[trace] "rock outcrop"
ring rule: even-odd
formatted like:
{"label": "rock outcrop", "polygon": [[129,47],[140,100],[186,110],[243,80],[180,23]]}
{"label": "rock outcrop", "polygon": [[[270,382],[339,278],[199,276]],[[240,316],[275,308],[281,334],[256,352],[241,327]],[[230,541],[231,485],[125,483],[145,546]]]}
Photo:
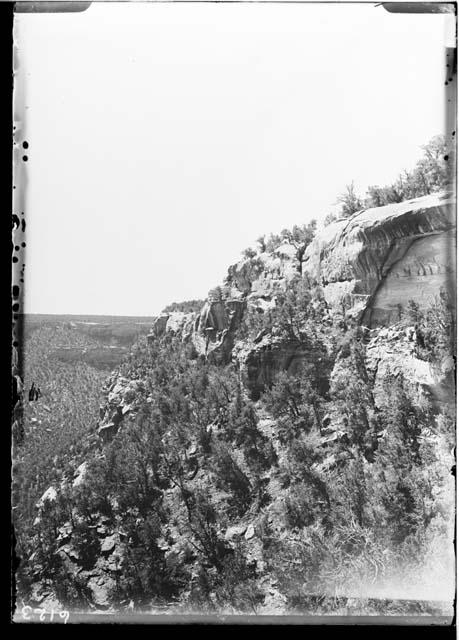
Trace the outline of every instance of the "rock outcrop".
{"label": "rock outcrop", "polygon": [[261,253],[254,258],[244,258],[230,267],[223,284],[210,291],[200,313],[188,313],[176,312],[168,314],[161,314],[156,320],[149,335],[150,340],[169,332],[192,342],[198,355],[202,355],[217,364],[224,364],[231,360],[236,331],[239,327],[245,311],[250,308],[262,313],[274,307],[276,294],[287,289],[290,280],[298,271],[292,252],[287,250],[290,245],[282,245],[273,254]]}
{"label": "rock outcrop", "polygon": [[[334,314],[355,318],[364,325],[366,369],[372,383],[376,412],[387,371],[396,376],[400,373],[442,402],[448,390],[441,381],[454,370],[454,359],[445,357],[436,369],[420,356],[416,327],[396,322],[401,307],[411,298],[424,308],[442,287],[450,287],[454,269],[453,255],[455,232],[452,195],[438,194],[398,204],[360,212],[346,220],[340,220],[319,231],[300,264],[296,248],[286,242],[273,250],[250,255],[229,268],[224,284],[211,290],[200,312],[173,311],[157,316],[146,340],[153,346],[159,337],[179,339],[190,346],[190,355],[221,366],[235,361],[245,386],[255,400],[281,370],[295,374],[304,359],[318,364],[321,355],[307,350],[274,330],[261,329],[257,335],[244,333],[244,318],[249,311],[260,316],[277,307],[280,295],[287,292],[293,280],[302,273],[319,282],[328,305],[317,303],[317,324],[331,328]],[[301,541],[299,528],[291,526],[290,497],[284,471],[292,449],[286,447],[277,422],[265,407],[256,406],[259,433],[273,449],[267,456],[277,464],[250,470],[238,443],[231,449],[239,483],[247,470],[247,486],[265,501],[266,510],[255,508],[222,523],[218,550],[229,555],[242,551],[247,566],[255,570],[265,596],[266,611],[281,609],[286,605],[274,577],[267,575],[263,549],[269,531],[280,540]],[[57,554],[67,572],[85,586],[90,607],[100,610],[110,609],[118,583],[127,564],[131,534],[125,525],[116,497],[111,496],[112,518],[94,512],[90,527],[93,558],[86,558],[78,538],[79,510],[72,509],[72,522],[65,522],[57,531]],[[193,524],[186,495],[204,495],[209,489],[205,448],[193,432],[185,441],[174,462],[166,460],[168,469],[177,461],[181,482],[161,482],[161,509],[174,516],[157,524],[156,550],[172,576],[177,567],[193,566],[192,581],[199,578],[197,548],[183,533]],[[148,414],[145,408],[155,401],[150,378],[135,361],[109,377],[105,385],[106,405],[100,408],[97,435],[92,432],[84,446],[97,452],[93,460],[103,459],[104,444],[134,420]],[[351,426],[340,405],[325,405],[326,415],[315,415],[316,432],[311,434],[310,446],[320,450],[310,467],[320,475],[349,459],[350,453],[333,445],[349,442]],[[55,502],[61,489],[84,493],[85,484],[91,482],[92,469],[81,455],[67,479],[48,489],[37,502],[36,526],[49,505]],[[219,432],[225,413],[202,423],[202,432],[219,443]],[[340,345],[330,378],[349,375]],[[135,527],[143,525],[136,504],[126,510]],[[215,485],[213,497],[216,504],[225,501],[227,488]],[[318,487],[311,501],[322,508],[326,503]],[[147,465],[141,470],[144,477],[153,472]],[[247,451],[261,455],[256,445]],[[324,342],[323,352],[332,349]],[[373,438],[385,437],[380,431]],[[45,583],[40,598],[45,598]]]}
{"label": "rock outcrop", "polygon": [[293,371],[307,354],[298,352],[298,346],[284,343],[271,336],[259,336],[253,341],[237,340],[237,332],[246,311],[250,309],[262,314],[276,306],[276,296],[288,289],[291,279],[301,271],[320,283],[331,312],[354,318],[370,328],[390,325],[398,320],[401,310],[411,298],[424,309],[442,289],[454,287],[455,259],[455,200],[452,192],[434,194],[404,202],[361,211],[349,218],[336,221],[320,231],[306,251],[302,264],[298,264],[295,247],[285,242],[271,252],[258,252],[257,256],[244,258],[230,267],[223,285],[211,290],[200,313],[169,313],[157,318],[150,333],[150,339],[169,332],[192,344],[197,354],[217,364],[224,364],[236,359],[248,387],[256,397],[280,369]]}
{"label": "rock outcrop", "polygon": [[454,287],[455,259],[455,199],[452,192],[434,194],[399,203],[357,212],[352,217],[336,221],[319,232],[305,254],[304,270],[318,279],[323,286],[326,299],[331,306],[339,309],[345,307],[349,313],[354,313],[365,324],[371,327],[391,324],[398,319],[400,309],[409,299],[413,299],[423,307],[427,306],[442,287]]}
{"label": "rock outcrop", "polygon": [[426,390],[433,402],[450,403],[453,399],[450,394],[451,388],[448,384],[453,373],[455,365],[452,355],[446,356],[436,366],[420,357],[418,351],[418,337],[414,326],[404,327],[396,324],[390,327],[371,330],[369,340],[366,346],[366,368],[373,377],[375,383],[374,390],[376,403],[378,399],[380,382],[388,373],[396,377],[401,374],[413,384]]}
{"label": "rock outcrop", "polygon": [[108,380],[105,387],[107,394],[107,404],[100,408],[99,423],[97,434],[104,440],[109,440],[117,433],[126,415],[134,417],[137,408],[141,401],[145,399],[145,383],[141,380],[129,380],[120,375],[115,372]]}

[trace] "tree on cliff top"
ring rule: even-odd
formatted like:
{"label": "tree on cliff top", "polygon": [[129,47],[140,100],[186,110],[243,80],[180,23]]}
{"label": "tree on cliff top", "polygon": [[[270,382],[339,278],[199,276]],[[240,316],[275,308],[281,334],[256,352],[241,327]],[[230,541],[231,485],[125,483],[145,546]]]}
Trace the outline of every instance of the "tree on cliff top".
{"label": "tree on cliff top", "polygon": [[297,260],[297,268],[299,273],[302,274],[302,262],[305,251],[313,239],[317,228],[317,224],[315,218],[311,222],[306,225],[295,225],[291,230],[285,229],[281,232],[281,237],[284,242],[287,242],[295,247],[296,251],[295,256]]}
{"label": "tree on cliff top", "polygon": [[[368,187],[366,197],[362,198],[357,195],[353,182],[347,185],[344,192],[337,198],[337,204],[341,204],[341,216],[346,218],[364,208],[379,207],[430,194],[446,188],[450,185],[453,179],[455,162],[453,150],[448,147],[447,141],[444,135],[436,135],[427,144],[422,146],[423,155],[412,171],[404,170],[393,183],[383,186],[373,185]],[[325,219],[325,225],[335,220],[335,216],[329,214]]]}
{"label": "tree on cliff top", "polygon": [[[294,225],[292,229],[285,228],[278,234],[271,233],[269,236],[261,236],[257,239],[258,251],[262,253],[273,253],[283,244],[291,244],[296,250],[295,257],[297,261],[297,269],[300,274],[302,273],[302,262],[305,251],[314,238],[317,227],[317,221],[314,219],[307,224],[299,225]],[[257,252],[252,246],[241,252],[245,258],[252,259],[256,257]]]}
{"label": "tree on cliff top", "polygon": [[427,144],[421,147],[424,153],[411,172],[405,171],[398,177],[394,183],[382,187],[378,186],[369,186],[364,204],[368,207],[377,207],[431,194],[446,188],[452,182],[454,170],[454,159],[452,151],[449,149],[445,136],[437,135],[430,140]]}
{"label": "tree on cliff top", "polygon": [[431,139],[428,144],[423,146],[424,155],[417,164],[413,173],[413,178],[418,189],[428,194],[445,188],[452,181],[453,175],[453,168],[452,155],[449,151],[445,136],[439,135]]}
{"label": "tree on cliff top", "polygon": [[346,185],[344,192],[338,196],[337,204],[341,204],[341,211],[342,217],[349,217],[356,212],[362,209],[364,205],[361,199],[357,194],[355,190],[354,182],[349,183],[351,184]]}

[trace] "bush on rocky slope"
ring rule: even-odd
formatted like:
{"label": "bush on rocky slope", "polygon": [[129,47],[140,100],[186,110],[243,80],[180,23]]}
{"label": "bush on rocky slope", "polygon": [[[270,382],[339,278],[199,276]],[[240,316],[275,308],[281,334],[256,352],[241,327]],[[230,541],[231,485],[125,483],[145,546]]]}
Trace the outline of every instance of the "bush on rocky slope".
{"label": "bush on rocky slope", "polygon": [[[328,311],[317,287],[303,278],[280,301],[277,311],[265,323],[264,330],[295,341],[313,356],[293,373],[281,372],[256,403],[249,399],[235,364],[217,366],[200,357],[190,359],[188,346],[170,333],[138,345],[122,371],[127,380],[142,378],[129,397],[129,410],[111,442],[98,444],[87,454],[85,479],[72,488],[73,476],[63,473],[58,499],[46,501],[25,545],[21,587],[26,594],[38,581],[69,606],[121,607],[132,599],[140,606],[166,605],[177,610],[260,612],[270,610],[314,611],[330,594],[354,592],[364,584],[386,585],[397,576],[401,564],[414,582],[441,539],[447,541],[450,489],[448,482],[447,447],[455,431],[453,418],[435,408],[423,390],[401,376],[385,376],[375,397],[375,379],[366,366],[366,342],[363,330],[340,322],[317,325],[314,315]],[[447,305],[433,307],[445,334],[424,338],[423,356],[434,361],[451,327]],[[429,310],[416,318],[420,328],[433,311]],[[248,319],[247,333],[259,331]]]}

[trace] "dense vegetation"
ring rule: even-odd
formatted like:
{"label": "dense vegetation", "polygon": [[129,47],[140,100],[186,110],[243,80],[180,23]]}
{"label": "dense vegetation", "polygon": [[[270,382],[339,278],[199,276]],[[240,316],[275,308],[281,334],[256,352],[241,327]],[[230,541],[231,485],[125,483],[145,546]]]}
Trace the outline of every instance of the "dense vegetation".
{"label": "dense vegetation", "polygon": [[[369,332],[344,314],[331,313],[319,284],[302,273],[302,257],[315,232],[315,221],[259,240],[258,251],[247,249],[244,257],[256,274],[283,244],[290,248],[296,275],[274,293],[275,304],[262,312],[248,305],[237,332],[236,343],[289,345],[301,358],[294,369],[279,370],[258,396],[250,395],[237,359],[225,366],[215,366],[170,332],[150,339],[140,338],[119,373],[127,380],[137,380],[134,409],[111,441],[104,443],[95,436],[101,375],[82,365],[70,368],[49,358],[49,346],[66,340],[65,331],[51,335],[46,327],[35,331],[27,347],[26,386],[34,380],[43,390],[43,400],[26,406],[26,437],[18,446],[16,477],[21,480],[15,495],[16,551],[22,559],[17,576],[21,597],[30,598],[37,583],[49,589],[69,608],[87,608],[92,598],[87,582],[96,574],[109,586],[109,603],[121,610],[132,600],[137,607],[167,606],[170,611],[222,611],[255,613],[268,611],[347,612],[345,597],[391,597],[412,592],[439,577],[439,585],[448,573],[446,550],[451,546],[454,488],[450,474],[455,432],[454,391],[451,361],[455,333],[453,304],[443,290],[429,308],[422,311],[413,301],[406,305],[388,340],[401,341],[409,334],[415,357],[432,366],[440,381],[437,389],[422,387],[396,370],[378,376],[368,365]],[[58,487],[56,499],[44,503],[38,515],[34,505],[48,485]],[[397,201],[390,187],[371,192],[380,204]],[[166,310],[198,311],[199,300],[167,306]],[[84,459],[87,463],[85,481],[74,485],[74,470]],[[442,175],[423,166],[433,189],[444,182]],[[374,603],[374,613],[408,613],[385,602],[382,610]],[[403,197],[422,193],[407,177]],[[224,300],[224,286],[212,291],[213,298]]]}
{"label": "dense vegetation", "polygon": [[[447,459],[454,442],[454,405],[436,408],[426,395],[402,377],[387,376],[377,388],[365,365],[365,333],[357,326],[318,322],[327,310],[318,285],[299,277],[274,312],[263,319],[263,330],[296,342],[309,353],[299,376],[281,372],[256,404],[248,398],[235,366],[216,367],[193,355],[188,346],[168,335],[149,345],[141,340],[136,347],[136,366],[143,366],[145,391],[136,419],[125,425],[110,444],[92,449],[86,482],[73,490],[63,482],[58,500],[44,508],[35,533],[21,538],[21,548],[26,558],[34,551],[33,562],[22,565],[22,588],[33,582],[33,571],[52,584],[68,607],[86,605],[84,572],[94,568],[102,551],[95,529],[102,521],[109,531],[123,532],[119,564],[113,568],[112,600],[118,607],[132,599],[139,605],[164,602],[181,610],[258,612],[272,590],[288,610],[314,611],[332,606],[323,599],[355,590],[358,585],[388,585],[402,575],[407,584],[415,583],[423,567],[438,558],[438,546],[447,544],[451,512]],[[445,294],[424,314],[413,303],[398,327],[417,325],[418,356],[438,364],[451,352],[452,313]],[[58,549],[63,546],[58,531],[71,521],[73,527],[72,544],[83,572],[71,572]],[[254,538],[229,535],[236,525],[254,526]],[[258,320],[247,318],[244,337],[260,332]]]}
{"label": "dense vegetation", "polygon": [[[89,338],[67,328],[64,323],[56,326],[42,326],[35,329],[26,340],[24,347],[24,393],[22,407],[22,430],[14,433],[13,499],[15,528],[18,539],[18,549],[23,549],[24,540],[32,539],[33,533],[32,525],[37,513],[35,504],[46,489],[52,484],[59,481],[65,471],[72,469],[83,453],[85,445],[84,439],[94,426],[101,397],[103,381],[106,375],[83,363],[71,364],[62,363],[51,355],[54,349],[65,347],[93,347],[98,344]],[[42,395],[38,401],[28,402],[28,392],[33,382],[39,388]]]}

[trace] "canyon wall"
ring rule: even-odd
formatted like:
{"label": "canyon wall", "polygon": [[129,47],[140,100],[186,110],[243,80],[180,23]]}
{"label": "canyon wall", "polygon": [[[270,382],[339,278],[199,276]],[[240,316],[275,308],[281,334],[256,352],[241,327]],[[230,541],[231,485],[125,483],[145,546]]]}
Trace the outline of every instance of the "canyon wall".
{"label": "canyon wall", "polygon": [[400,309],[411,299],[425,308],[439,292],[441,287],[454,291],[455,283],[455,241],[456,237],[455,200],[452,192],[433,194],[408,201],[370,209],[359,212],[347,219],[338,220],[319,232],[306,251],[304,269],[322,283],[327,301],[334,308],[346,307],[348,313],[353,313],[366,325],[371,327],[391,324],[398,319]]}
{"label": "canyon wall", "polygon": [[[237,331],[248,309],[263,315],[276,306],[276,296],[288,290],[290,281],[300,272],[318,281],[322,288],[331,315],[342,314],[343,318],[352,317],[369,328],[389,326],[398,320],[402,309],[412,299],[425,309],[442,288],[455,292],[455,200],[453,192],[442,192],[399,203],[361,211],[346,219],[340,219],[318,231],[299,265],[295,248],[286,242],[271,252],[258,251],[256,255],[245,257],[230,267],[224,283],[210,292],[200,313],[185,313],[177,312],[161,315],[154,323],[149,339],[167,332],[193,344],[196,354],[220,365],[237,360],[246,385],[255,399],[280,369],[292,371],[309,355],[298,351],[298,346],[280,342],[272,336],[260,335],[254,340],[238,339]],[[324,316],[321,321],[325,323],[329,320]]]}

